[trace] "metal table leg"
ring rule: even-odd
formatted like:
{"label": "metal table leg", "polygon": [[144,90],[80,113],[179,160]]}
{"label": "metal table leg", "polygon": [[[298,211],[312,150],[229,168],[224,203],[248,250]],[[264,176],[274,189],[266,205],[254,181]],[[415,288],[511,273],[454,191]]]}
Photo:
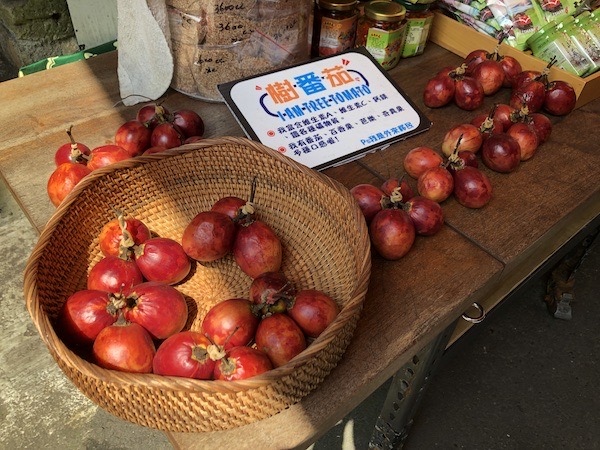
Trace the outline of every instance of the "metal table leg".
{"label": "metal table leg", "polygon": [[455,328],[457,322],[454,322],[432,342],[427,345],[419,352],[393,376],[392,382],[369,444],[369,448],[381,450],[401,448],[408,435],[409,429],[429,381],[437,366]]}

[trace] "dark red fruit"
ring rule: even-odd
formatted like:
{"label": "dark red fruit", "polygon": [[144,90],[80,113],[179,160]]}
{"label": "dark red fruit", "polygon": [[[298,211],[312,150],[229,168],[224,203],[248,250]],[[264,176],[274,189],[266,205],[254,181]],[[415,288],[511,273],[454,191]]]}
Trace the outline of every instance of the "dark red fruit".
{"label": "dark red fruit", "polygon": [[134,373],[152,373],[152,362],[156,351],[155,346],[149,333],[139,324],[127,322],[121,316],[116,323],[105,328],[99,333],[93,345],[93,353],[96,363],[101,367],[108,369]]}
{"label": "dark red fruit", "polygon": [[232,220],[226,215],[220,212],[214,211],[206,211],[198,213],[187,226],[184,231],[182,238],[182,246],[187,255],[193,259],[202,262],[209,262],[217,260],[228,254],[232,247],[236,232],[236,227]]}
{"label": "dark red fruit", "polygon": [[234,196],[227,196],[222,198],[215,202],[211,208],[212,211],[216,211],[225,214],[233,220],[240,215],[241,209],[246,205],[246,201],[238,197]]}
{"label": "dark red fruit", "polygon": [[154,147],[159,146],[168,149],[181,146],[185,140],[185,136],[181,129],[176,125],[167,122],[158,124],[152,131],[150,143],[150,146]]}
{"label": "dark red fruit", "polygon": [[232,298],[220,302],[214,305],[206,314],[202,322],[201,328],[202,332],[215,344],[222,346],[227,350],[234,347],[248,345],[253,339],[260,319],[253,312],[252,304],[249,300],[242,298]]}
{"label": "dark red fruit", "polygon": [[487,167],[497,172],[504,173],[508,173],[513,171],[518,167],[521,160],[520,150],[518,142],[509,135],[504,133],[492,135],[483,143],[481,154],[482,160]]}
{"label": "dark red fruit", "polygon": [[557,80],[549,83],[546,88],[545,98],[543,106],[544,110],[556,116],[562,116],[570,113],[575,108],[577,97],[575,90],[568,82]]}
{"label": "dark red fruit", "polygon": [[136,120],[131,120],[122,124],[117,130],[115,136],[115,144],[125,149],[129,153],[130,157],[141,155],[150,145],[151,130],[142,123]]}
{"label": "dark red fruit", "polygon": [[552,123],[548,117],[541,113],[533,113],[529,115],[529,122],[536,132],[538,136],[539,142],[541,144],[547,141],[551,134],[553,126]]}
{"label": "dark red fruit", "polygon": [[153,360],[153,372],[159,375],[184,377],[205,380],[212,379],[216,361],[211,358],[209,348],[213,345],[208,338],[199,332],[191,331],[182,331],[171,336],[164,341],[158,348]]}
{"label": "dark red fruit", "polygon": [[401,258],[407,254],[411,249],[415,239],[416,233],[414,225],[407,212],[400,209],[385,209],[378,213],[373,219],[369,227],[369,233],[374,247],[379,254],[384,258],[390,260],[396,260]]}
{"label": "dark red fruit", "polygon": [[215,366],[214,373],[214,379],[230,381],[247,379],[256,376],[273,369],[273,365],[266,353],[252,347],[241,346],[230,349],[227,353],[225,357],[218,360]]}
{"label": "dark red fruit", "polygon": [[174,112],[173,115],[172,121],[174,125],[178,126],[186,138],[194,136],[202,137],[204,133],[205,129],[204,121],[202,119],[199,114],[194,111],[185,109],[181,109]]}
{"label": "dark red fruit", "polygon": [[505,56],[501,56],[499,61],[501,65],[505,75],[503,86],[506,87],[513,87],[514,84],[517,77],[522,71],[522,67],[519,61],[513,57],[508,55],[503,55]]}
{"label": "dark red fruit", "polygon": [[438,108],[447,105],[453,100],[455,93],[455,83],[453,79],[446,74],[441,74],[430,79],[425,86],[423,93],[423,103],[430,108]]}
{"label": "dark red fruit", "polygon": [[404,209],[410,217],[415,227],[415,231],[418,235],[431,236],[437,233],[442,227],[444,223],[444,217],[442,208],[439,203],[421,196],[416,196],[409,200],[404,205]]}
{"label": "dark red fruit", "polygon": [[257,349],[267,354],[274,367],[278,367],[285,364],[304,350],[307,346],[305,335],[295,321],[285,313],[278,313],[262,319],[256,330],[255,340]]}
{"label": "dark red fruit", "polygon": [[467,76],[457,77],[455,81],[455,93],[454,100],[456,105],[463,110],[471,111],[480,107],[483,103],[485,95],[483,87],[477,79]]}
{"label": "dark red fruit", "polygon": [[503,85],[505,76],[504,71],[499,62],[491,59],[486,59],[474,67],[470,75],[481,83],[485,95],[490,96],[498,92]]}
{"label": "dark red fruit", "polygon": [[361,183],[351,188],[350,191],[360,208],[368,224],[378,212],[382,210],[385,193],[380,188],[368,183]]}
{"label": "dark red fruit", "polygon": [[164,106],[155,104],[149,104],[141,107],[138,111],[136,115],[136,119],[145,125],[151,130],[155,128],[159,123],[167,122],[168,110]]}
{"label": "dark red fruit", "polygon": [[178,283],[184,279],[189,273],[191,269],[191,262],[188,256],[179,242],[169,238],[163,237],[153,237],[134,247],[134,259],[145,279],[149,281],[156,281],[171,285]]}
{"label": "dark red fruit", "polygon": [[514,89],[513,90],[510,97],[510,106],[518,110],[526,107],[530,113],[540,111],[544,104],[546,94],[545,85],[542,81],[534,80],[526,84],[522,85]]}
{"label": "dark red fruit", "polygon": [[493,192],[490,180],[482,171],[470,166],[467,166],[459,170],[456,170],[454,174],[455,185],[454,190],[454,195],[458,202],[462,205],[469,208],[481,208],[490,202]]}
{"label": "dark red fruit", "polygon": [[122,259],[116,256],[106,256],[93,266],[89,272],[87,280],[87,288],[93,290],[99,290],[116,293],[120,293],[134,286],[143,282],[143,276],[137,265],[133,260],[127,259]]}
{"label": "dark red fruit", "polygon": [[283,249],[281,241],[274,230],[266,222],[259,220],[253,220],[248,224],[242,224],[238,228],[233,245],[232,251],[234,259],[242,271],[251,278],[255,278],[265,272],[276,272],[280,270],[283,257]]}
{"label": "dark red fruit", "polygon": [[330,296],[319,290],[313,289],[306,289],[300,291],[294,296],[294,300],[288,309],[288,314],[296,323],[308,337],[317,338],[333,321],[338,315],[340,310],[336,302]]}

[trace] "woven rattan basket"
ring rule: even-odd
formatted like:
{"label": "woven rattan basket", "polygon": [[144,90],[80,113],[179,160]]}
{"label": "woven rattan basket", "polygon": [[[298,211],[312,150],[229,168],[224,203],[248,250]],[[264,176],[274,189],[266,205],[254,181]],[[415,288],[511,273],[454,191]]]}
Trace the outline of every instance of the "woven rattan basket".
{"label": "woven rattan basket", "polygon": [[[25,269],[24,290],[28,310],[42,338],[63,372],[91,400],[118,417],[147,427],[176,432],[203,432],[230,429],[272,416],[300,400],[319,385],[339,361],[351,339],[360,314],[370,275],[370,250],[368,233],[364,220],[349,191],[338,183],[262,145],[246,139],[230,137],[203,141],[166,152],[133,159],[99,170],[86,177],[57,209],[42,233]],[[58,337],[53,326],[60,308],[70,294],[85,287],[87,272],[101,257],[97,236],[103,225],[114,217],[114,207],[144,221],[155,234],[179,240],[187,223],[199,212],[208,209],[221,196],[230,195],[248,198],[253,177],[257,179],[255,202],[257,214],[278,232],[284,246],[283,271],[300,288],[318,288],[331,296],[341,305],[341,312],[329,328],[302,353],[285,365],[254,378],[237,382],[203,381],[183,378],[134,374],[102,369],[70,350]],[[206,311],[217,302],[232,297],[247,297],[250,280],[237,266],[230,256],[214,263],[195,265],[191,276],[176,287],[188,297],[190,316],[186,328],[197,330]]]}

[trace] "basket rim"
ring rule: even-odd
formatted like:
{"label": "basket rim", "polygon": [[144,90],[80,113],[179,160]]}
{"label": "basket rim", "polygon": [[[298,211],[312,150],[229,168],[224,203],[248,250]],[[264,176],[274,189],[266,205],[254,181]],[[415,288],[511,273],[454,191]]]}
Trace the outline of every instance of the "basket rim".
{"label": "basket rim", "polygon": [[[218,138],[209,138],[158,153],[131,158],[94,171],[81,180],[57,208],[42,231],[29,257],[24,270],[23,287],[27,309],[42,339],[55,359],[59,356],[62,362],[77,369],[83,375],[106,382],[149,387],[187,392],[210,392],[233,393],[266,386],[291,374],[329,344],[349,320],[360,314],[369,284],[371,267],[370,241],[364,216],[347,188],[337,181],[286,156],[262,144],[244,137],[225,136]],[[286,364],[249,379],[232,381],[214,380],[199,380],[191,378],[167,376],[152,374],[138,374],[102,368],[82,358],[69,348],[57,335],[49,319],[40,306],[38,290],[36,283],[39,264],[44,251],[58,225],[71,206],[86,188],[97,180],[115,172],[132,168],[206,148],[228,144],[246,146],[277,160],[311,177],[350,201],[353,206],[352,214],[357,224],[357,242],[364,251],[362,260],[357,261],[357,285],[349,300],[329,327],[302,352]]]}

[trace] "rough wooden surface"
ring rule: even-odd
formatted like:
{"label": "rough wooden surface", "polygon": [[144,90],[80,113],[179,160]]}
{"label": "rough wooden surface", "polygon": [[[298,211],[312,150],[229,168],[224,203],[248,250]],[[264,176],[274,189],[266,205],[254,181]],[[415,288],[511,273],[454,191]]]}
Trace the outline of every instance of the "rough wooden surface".
{"label": "rough wooden surface", "polygon": [[[488,172],[495,189],[494,200],[482,210],[468,210],[451,199],[443,204],[448,226],[434,237],[418,238],[412,251],[399,262],[385,261],[374,254],[371,282],[363,313],[354,337],[342,360],[320,387],[300,403],[269,419],[231,431],[197,434],[167,433],[177,448],[206,448],[223,445],[239,448],[304,448],[315,440],[376,389],[420,349],[456,319],[469,305],[521,282],[548,254],[553,252],[578,231],[581,226],[598,215],[600,153],[594,140],[588,136],[598,120],[600,101],[594,101],[566,118],[553,118],[555,126],[550,142],[543,145],[534,159],[524,164],[514,174],[504,175]],[[37,229],[41,230],[54,210],[46,195],[46,182],[53,169],[53,153],[66,139],[65,129],[72,123],[76,140],[95,146],[110,142],[118,125],[135,117],[136,108],[119,105],[115,54],[105,54],[84,62],[79,62],[0,84],[0,97],[6,101],[0,115],[2,143],[0,150],[0,171],[23,210]],[[340,181],[349,188],[360,182],[380,183],[377,173],[384,177],[401,174],[404,155],[413,147],[424,145],[439,149],[443,136],[450,126],[472,119],[474,113],[460,110],[453,106],[433,110],[423,107],[421,94],[428,77],[442,66],[460,63],[460,58],[431,43],[423,56],[405,60],[390,73],[408,96],[412,98],[433,122],[431,130],[352,163],[326,170],[326,174]],[[171,91],[164,102],[167,107],[195,109],[205,118],[208,138],[229,135],[242,136],[243,132],[224,105],[198,101]],[[486,99],[486,106],[491,106],[493,99]]]}
{"label": "rough wooden surface", "polygon": [[[54,153],[58,147],[69,140],[65,130],[72,124],[74,138],[91,148],[113,142],[116,130],[124,122],[135,118],[138,106],[127,107],[122,105],[116,76],[117,58],[113,52],[100,55],[85,61],[80,61],[4,82],[0,88],[0,96],[8,105],[0,111],[0,134],[2,138],[0,150],[0,170],[25,213],[36,228],[41,230],[55,209],[46,195],[46,183],[54,168]],[[206,137],[231,136],[244,136],[243,132],[224,104],[202,102],[169,90],[163,102],[174,109],[190,108],[198,112],[206,121]]]}

